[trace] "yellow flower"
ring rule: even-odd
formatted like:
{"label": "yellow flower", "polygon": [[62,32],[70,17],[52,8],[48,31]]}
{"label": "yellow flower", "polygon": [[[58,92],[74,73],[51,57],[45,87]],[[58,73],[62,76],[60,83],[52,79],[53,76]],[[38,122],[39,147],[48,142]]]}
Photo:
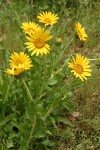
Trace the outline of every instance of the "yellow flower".
{"label": "yellow flower", "polygon": [[17,52],[13,52],[15,53],[11,54],[9,62],[10,62],[10,68],[12,69],[6,69],[6,73],[14,75],[18,75],[24,71],[30,69],[30,67],[34,66],[32,64],[32,62],[28,55],[24,54],[24,52],[20,52],[19,55]]}
{"label": "yellow flower", "polygon": [[59,18],[58,15],[51,12],[46,12],[48,11],[40,13],[39,14],[37,17],[39,20],[39,22],[41,22],[45,24],[45,26],[52,25],[56,23]]}
{"label": "yellow flower", "polygon": [[76,27],[75,28],[80,40],[84,41],[87,40],[87,36],[88,37],[85,31],[84,27],[82,27],[82,25],[78,22],[77,24],[76,22]]}
{"label": "yellow flower", "polygon": [[90,67],[89,62],[87,58],[84,58],[84,56],[82,56],[79,54],[77,54],[76,57],[76,59],[73,57],[72,61],[68,63],[68,67],[72,69],[71,73],[72,71],[76,77],[76,78],[79,77],[83,82],[83,79],[87,80],[87,77],[85,76],[91,76],[91,71],[92,73],[91,66]]}
{"label": "yellow flower", "polygon": [[35,31],[39,29],[40,28],[36,23],[32,22],[24,22],[24,24],[23,22],[21,27],[25,33],[30,35],[31,33],[31,31]]}
{"label": "yellow flower", "polygon": [[60,37],[56,40],[55,44],[58,46],[62,44],[61,43],[63,42],[63,39]]}
{"label": "yellow flower", "polygon": [[63,39],[62,38],[58,38],[57,41],[57,42],[62,43],[63,41]]}
{"label": "yellow flower", "polygon": [[33,52],[30,54],[32,55],[36,54],[37,57],[40,53],[41,55],[49,53],[50,47],[46,42],[47,41],[51,39],[52,37],[51,35],[50,37],[50,32],[46,30],[45,32],[44,29],[45,28],[40,28],[38,31],[34,32],[33,31],[31,35],[26,37],[29,41],[29,42],[24,43],[28,46],[26,47],[30,49],[28,50]]}

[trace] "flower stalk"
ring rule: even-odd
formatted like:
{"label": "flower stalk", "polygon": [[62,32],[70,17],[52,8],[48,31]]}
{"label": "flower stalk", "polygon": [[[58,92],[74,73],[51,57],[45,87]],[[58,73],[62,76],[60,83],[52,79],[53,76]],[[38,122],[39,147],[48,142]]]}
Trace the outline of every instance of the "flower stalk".
{"label": "flower stalk", "polygon": [[45,121],[52,111],[53,111],[54,107],[52,105],[47,112],[43,119],[43,122],[45,122]]}
{"label": "flower stalk", "polygon": [[53,71],[56,66],[61,59],[66,49],[73,40],[75,38],[72,37],[68,43],[62,51],[60,52],[58,57],[56,61],[55,62],[54,66],[52,70]]}
{"label": "flower stalk", "polygon": [[6,102],[8,98],[10,91],[9,93],[12,83],[13,83],[13,79],[11,79],[9,84],[5,95],[4,102]]}
{"label": "flower stalk", "polygon": [[27,146],[28,148],[31,141],[32,137],[36,124],[36,116],[34,116],[32,127],[31,131],[30,132],[29,138],[27,142]]}
{"label": "flower stalk", "polygon": [[24,79],[22,77],[22,81],[25,88],[27,92],[27,94],[29,98],[30,102],[33,102],[33,99],[29,89]]}

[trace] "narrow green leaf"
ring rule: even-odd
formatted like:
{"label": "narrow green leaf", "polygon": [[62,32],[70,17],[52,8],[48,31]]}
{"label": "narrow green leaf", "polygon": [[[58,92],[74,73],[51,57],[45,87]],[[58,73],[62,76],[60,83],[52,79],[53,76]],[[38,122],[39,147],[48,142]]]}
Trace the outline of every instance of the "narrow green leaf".
{"label": "narrow green leaf", "polygon": [[58,83],[58,80],[54,78],[50,78],[48,82],[48,85],[54,85]]}
{"label": "narrow green leaf", "polygon": [[67,118],[63,118],[59,117],[57,118],[58,122],[61,122],[72,127],[73,127],[73,125]]}
{"label": "narrow green leaf", "polygon": [[79,86],[84,83],[80,80],[76,80],[72,82],[72,86]]}
{"label": "narrow green leaf", "polygon": [[9,114],[6,118],[5,116],[5,119],[0,122],[0,127],[5,124],[9,121],[12,120],[13,116],[14,118],[14,114],[10,115]]}

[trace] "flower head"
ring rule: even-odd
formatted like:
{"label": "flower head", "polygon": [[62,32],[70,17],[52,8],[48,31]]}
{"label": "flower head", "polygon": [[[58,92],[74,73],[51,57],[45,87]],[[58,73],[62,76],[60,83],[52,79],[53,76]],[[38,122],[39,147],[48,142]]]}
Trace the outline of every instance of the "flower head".
{"label": "flower head", "polygon": [[21,27],[25,33],[30,35],[32,31],[35,31],[39,29],[40,28],[36,23],[32,22],[26,22],[22,23],[22,26]]}
{"label": "flower head", "polygon": [[57,42],[62,43],[63,39],[59,37],[57,40]]}
{"label": "flower head", "polygon": [[57,46],[61,45],[63,41],[64,40],[60,37],[58,38],[57,39],[55,43]]}
{"label": "flower head", "polygon": [[85,31],[84,27],[82,27],[82,25],[78,22],[77,24],[76,22],[75,28],[80,40],[84,41],[87,40],[87,36],[88,37]]}
{"label": "flower head", "polygon": [[58,15],[51,12],[46,12],[48,11],[40,13],[39,14],[37,17],[39,20],[39,22],[41,22],[45,24],[45,26],[52,25],[56,23],[59,18]]}
{"label": "flower head", "polygon": [[72,69],[71,73],[72,71],[76,77],[76,78],[79,77],[83,82],[83,79],[87,80],[87,77],[85,76],[91,76],[91,71],[92,73],[91,66],[90,67],[89,62],[87,58],[84,58],[84,56],[82,56],[79,54],[77,54],[76,57],[76,59],[73,57],[71,62],[68,63],[68,67]]}
{"label": "flower head", "polygon": [[6,73],[14,75],[18,75],[24,71],[30,69],[30,67],[34,66],[32,65],[32,61],[30,59],[28,55],[24,54],[24,52],[20,52],[19,55],[17,52],[13,52],[15,53],[11,54],[9,62],[10,62],[10,68],[12,69],[8,69],[7,68]]}
{"label": "flower head", "polygon": [[44,28],[41,28],[37,31],[33,32],[32,33],[31,35],[26,37],[29,41],[29,42],[24,43],[28,46],[26,47],[30,49],[28,50],[33,52],[32,53],[31,55],[32,55],[36,54],[37,57],[40,53],[41,55],[49,53],[50,47],[46,42],[47,41],[51,39],[52,37],[51,35],[50,37],[50,32],[46,30],[45,32]]}

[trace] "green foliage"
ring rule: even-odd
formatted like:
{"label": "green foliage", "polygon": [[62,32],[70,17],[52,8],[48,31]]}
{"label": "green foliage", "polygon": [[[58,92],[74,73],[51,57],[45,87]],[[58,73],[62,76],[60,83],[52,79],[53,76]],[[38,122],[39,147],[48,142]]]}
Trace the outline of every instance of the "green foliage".
{"label": "green foliage", "polygon": [[[93,75],[90,80],[84,83],[72,76],[71,72],[67,68],[67,64],[70,59],[70,56],[81,51],[83,55],[89,56],[95,59],[97,58],[99,53],[97,49],[99,36],[99,1],[81,0],[63,0],[57,1],[53,0],[49,1],[43,0],[23,0],[25,1],[9,0],[5,1],[1,0],[0,3],[1,8],[0,13],[0,65],[0,114],[0,150],[43,150],[70,149],[82,150],[93,149],[99,149],[99,145],[100,141],[99,134],[100,127],[99,126],[100,119],[99,118],[99,103],[98,101],[100,97],[99,93],[100,89],[99,82],[99,62],[93,62],[92,65],[96,64],[98,68],[94,67],[93,71]],[[51,51],[49,55],[41,57],[31,57],[34,67],[27,71],[17,78],[6,74],[5,69],[9,68],[9,57],[11,52],[15,51],[19,52],[24,51],[28,54],[24,44],[25,40],[25,37],[20,27],[21,23],[27,21],[33,21],[37,22],[36,17],[39,12],[44,11],[51,11],[55,13],[58,13],[60,20],[51,30],[51,34],[53,34],[53,39],[50,43],[51,47]],[[86,43],[82,45],[82,43],[76,41],[74,30],[74,23],[78,21],[84,24],[89,36],[90,37]],[[56,42],[59,37],[63,39],[62,43],[57,45]]]}

